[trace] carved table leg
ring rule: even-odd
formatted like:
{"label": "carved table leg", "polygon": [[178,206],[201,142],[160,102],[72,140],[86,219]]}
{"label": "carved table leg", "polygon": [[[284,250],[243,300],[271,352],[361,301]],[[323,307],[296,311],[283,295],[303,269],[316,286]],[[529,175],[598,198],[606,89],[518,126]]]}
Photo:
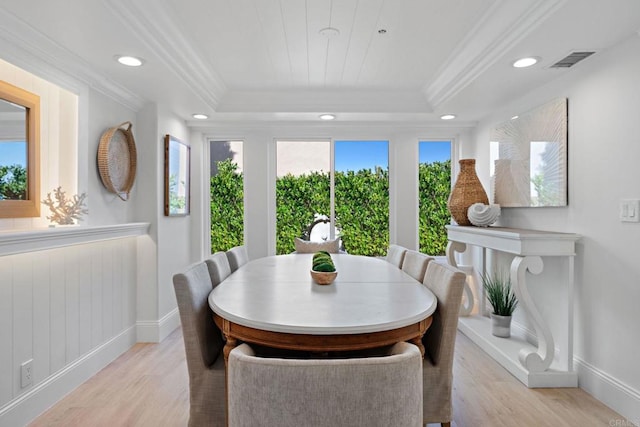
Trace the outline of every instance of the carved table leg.
{"label": "carved table leg", "polygon": [[420,331],[419,335],[409,340],[409,342],[417,346],[421,353],[423,359],[424,359],[426,350],[422,341],[423,336],[431,325],[433,321],[433,315],[427,318],[420,321]]}
{"label": "carved table leg", "polygon": [[411,339],[412,340],[408,341],[417,346],[421,353],[423,359],[424,359],[425,353],[425,348],[422,342],[422,336]]}
{"label": "carved table leg", "polygon": [[532,351],[525,349],[520,350],[519,355],[519,359],[522,365],[530,372],[542,372],[548,369],[553,359],[554,353],[554,340],[550,329],[535,305],[526,285],[526,272],[528,271],[533,274],[538,274],[542,272],[543,268],[543,264],[542,259],[538,256],[525,256],[527,257],[516,256],[512,262],[510,272],[515,294],[519,301],[519,305],[523,310],[533,325],[538,339],[538,347],[536,351]]}
{"label": "carved table leg", "polygon": [[[467,281],[465,281],[464,288],[464,294],[465,298],[462,300],[464,301],[460,308],[459,315],[464,316],[468,316],[472,312],[474,305],[474,299],[472,291]],[[457,263],[455,259],[455,252],[461,253],[465,251],[467,247],[465,243],[453,241],[449,241],[447,245],[446,252],[448,263],[452,266],[457,268]]]}
{"label": "carved table leg", "polygon": [[222,324],[222,332],[226,340],[225,347],[224,345],[223,351],[225,367],[225,396],[226,406],[225,404],[226,412],[226,425],[229,425],[228,384],[228,367],[229,355],[232,349],[236,347],[238,343],[236,338],[230,335],[230,323],[227,319],[223,319]]}
{"label": "carved table leg", "polygon": [[223,349],[224,358],[225,362],[225,367],[228,367],[228,360],[231,350],[237,346],[237,340],[234,338],[230,336],[225,336],[226,338],[226,343]]}

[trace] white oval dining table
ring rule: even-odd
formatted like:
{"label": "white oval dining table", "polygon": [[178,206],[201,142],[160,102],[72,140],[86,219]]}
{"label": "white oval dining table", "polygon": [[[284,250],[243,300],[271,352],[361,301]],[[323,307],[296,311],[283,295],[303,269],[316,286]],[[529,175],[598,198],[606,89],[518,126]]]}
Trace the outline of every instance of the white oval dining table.
{"label": "white oval dining table", "polygon": [[331,254],[338,274],[334,282],[328,285],[318,285],[309,277],[313,254],[289,254],[256,259],[242,266],[212,290],[208,298],[209,304],[214,313],[214,320],[227,339],[224,351],[225,361],[238,340],[278,348],[316,352],[360,350],[407,341],[417,344],[424,356],[424,349],[421,339],[430,325],[438,301],[429,289],[395,266],[382,259],[344,254]]}

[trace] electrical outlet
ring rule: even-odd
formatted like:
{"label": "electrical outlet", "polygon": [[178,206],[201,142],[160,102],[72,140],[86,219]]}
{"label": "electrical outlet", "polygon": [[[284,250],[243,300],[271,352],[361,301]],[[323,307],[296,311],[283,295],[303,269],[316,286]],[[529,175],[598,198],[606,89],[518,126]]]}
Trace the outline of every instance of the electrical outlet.
{"label": "electrical outlet", "polygon": [[640,222],[640,199],[623,199],[620,203],[620,222]]}
{"label": "electrical outlet", "polygon": [[23,388],[27,387],[31,385],[33,381],[33,359],[30,359],[21,364],[21,387]]}

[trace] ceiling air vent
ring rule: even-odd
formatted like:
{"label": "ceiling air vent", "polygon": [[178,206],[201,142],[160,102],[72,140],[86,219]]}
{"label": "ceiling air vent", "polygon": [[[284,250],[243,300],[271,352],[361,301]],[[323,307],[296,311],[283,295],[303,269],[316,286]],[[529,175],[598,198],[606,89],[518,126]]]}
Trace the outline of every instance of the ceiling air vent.
{"label": "ceiling air vent", "polygon": [[564,58],[554,64],[549,68],[567,68],[571,67],[577,63],[590,56],[596,52],[592,51],[581,51],[579,52],[573,52]]}

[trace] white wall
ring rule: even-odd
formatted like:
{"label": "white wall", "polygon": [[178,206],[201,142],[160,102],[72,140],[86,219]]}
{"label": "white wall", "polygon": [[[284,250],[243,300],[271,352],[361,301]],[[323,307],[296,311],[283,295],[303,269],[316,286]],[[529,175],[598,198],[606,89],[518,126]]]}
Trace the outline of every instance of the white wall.
{"label": "white wall", "polygon": [[[0,257],[0,425],[24,425],[133,345],[137,338],[136,326],[145,325],[159,336],[160,317],[158,306],[155,235],[113,240]],[[41,96],[41,180],[42,196],[60,184],[68,193],[87,192],[89,213],[82,224],[97,225],[120,224],[135,221],[152,222],[154,234],[157,228],[156,205],[145,211],[145,185],[150,186],[155,202],[158,182],[157,164],[157,112],[152,109],[151,114],[140,114],[143,127],[153,127],[153,138],[138,140],[137,113],[68,76],[52,83],[0,60],[0,78]],[[137,157],[142,163],[129,201],[125,202],[103,187],[96,165],[96,155],[100,137],[104,131],[125,121],[132,122],[137,145],[143,152]],[[43,206],[41,219],[0,219],[0,229],[6,231],[47,228],[49,210]],[[20,387],[20,363],[33,358],[33,385],[25,388]],[[137,304],[151,302],[154,308],[150,324],[139,320]],[[59,72],[46,73],[51,67],[35,58],[29,58],[22,66],[59,77]],[[151,286],[139,289],[139,284],[148,284],[150,279]]]}
{"label": "white wall", "polygon": [[[0,59],[0,79],[40,96],[41,115],[40,120],[40,161],[41,201],[56,187],[62,186],[69,196],[78,193],[77,167],[78,145],[78,96],[58,86]],[[45,216],[52,215],[48,207],[41,205],[40,218],[0,218],[0,230],[26,230],[46,227],[49,223]]]}
{"label": "white wall", "polygon": [[155,142],[160,151],[162,161],[158,162],[161,167],[156,182],[156,192],[158,199],[156,206],[158,214],[158,306],[160,318],[165,317],[177,308],[172,279],[174,274],[180,271],[186,266],[193,262],[201,260],[200,256],[192,256],[189,238],[191,231],[192,216],[168,217],[164,216],[164,136],[169,134],[188,144],[192,144],[189,140],[190,133],[184,121],[171,112],[170,108],[159,106],[157,136]]}
{"label": "white wall", "polygon": [[[9,426],[24,425],[103,367],[135,343],[135,328],[136,254],[137,238],[127,238],[0,257],[0,365],[0,425]],[[21,388],[20,365],[29,359],[33,360],[33,385]]]}
{"label": "white wall", "polygon": [[[145,266],[138,271],[137,298],[137,334],[139,342],[159,342],[180,324],[172,279],[173,275],[191,263],[201,259],[200,252],[193,252],[190,236],[193,216],[200,217],[201,213],[195,212],[190,216],[164,217],[164,136],[168,133],[189,144],[190,133],[184,121],[180,119],[167,107],[149,103],[137,115],[139,126],[136,140],[138,155],[138,176],[135,191],[132,195],[136,209],[134,217],[136,221],[151,222],[149,238],[140,244],[139,251],[140,265]],[[192,159],[197,162],[199,157]],[[192,196],[196,194],[192,189]]]}
{"label": "white wall", "polygon": [[464,148],[477,159],[477,169],[485,188],[489,188],[489,132],[492,127],[519,112],[523,112],[557,97],[568,97],[569,147],[569,206],[562,208],[511,208],[502,210],[501,224],[515,227],[577,233],[583,236],[576,247],[575,354],[580,386],[635,423],[640,422],[640,371],[638,367],[640,311],[636,308],[640,297],[640,223],[622,223],[618,220],[620,199],[640,197],[640,177],[638,163],[640,156],[640,37],[634,37],[614,49],[599,53],[579,64],[562,78],[496,111],[479,125],[474,145]]}
{"label": "white wall", "polygon": [[[80,160],[77,167],[82,168],[87,167],[87,189],[89,209],[89,214],[86,222],[91,225],[119,224],[133,221],[135,214],[135,201],[139,192],[135,181],[129,200],[125,201],[105,188],[101,180],[96,163],[97,150],[102,134],[110,128],[115,127],[125,122],[132,122],[132,129],[137,148],[140,144],[136,124],[136,113],[126,108],[109,98],[95,91],[91,91],[88,101],[87,119],[85,123],[87,127],[87,138],[78,143],[86,147],[85,153],[86,158]],[[138,180],[138,175],[145,171],[138,171],[136,178]]]}

